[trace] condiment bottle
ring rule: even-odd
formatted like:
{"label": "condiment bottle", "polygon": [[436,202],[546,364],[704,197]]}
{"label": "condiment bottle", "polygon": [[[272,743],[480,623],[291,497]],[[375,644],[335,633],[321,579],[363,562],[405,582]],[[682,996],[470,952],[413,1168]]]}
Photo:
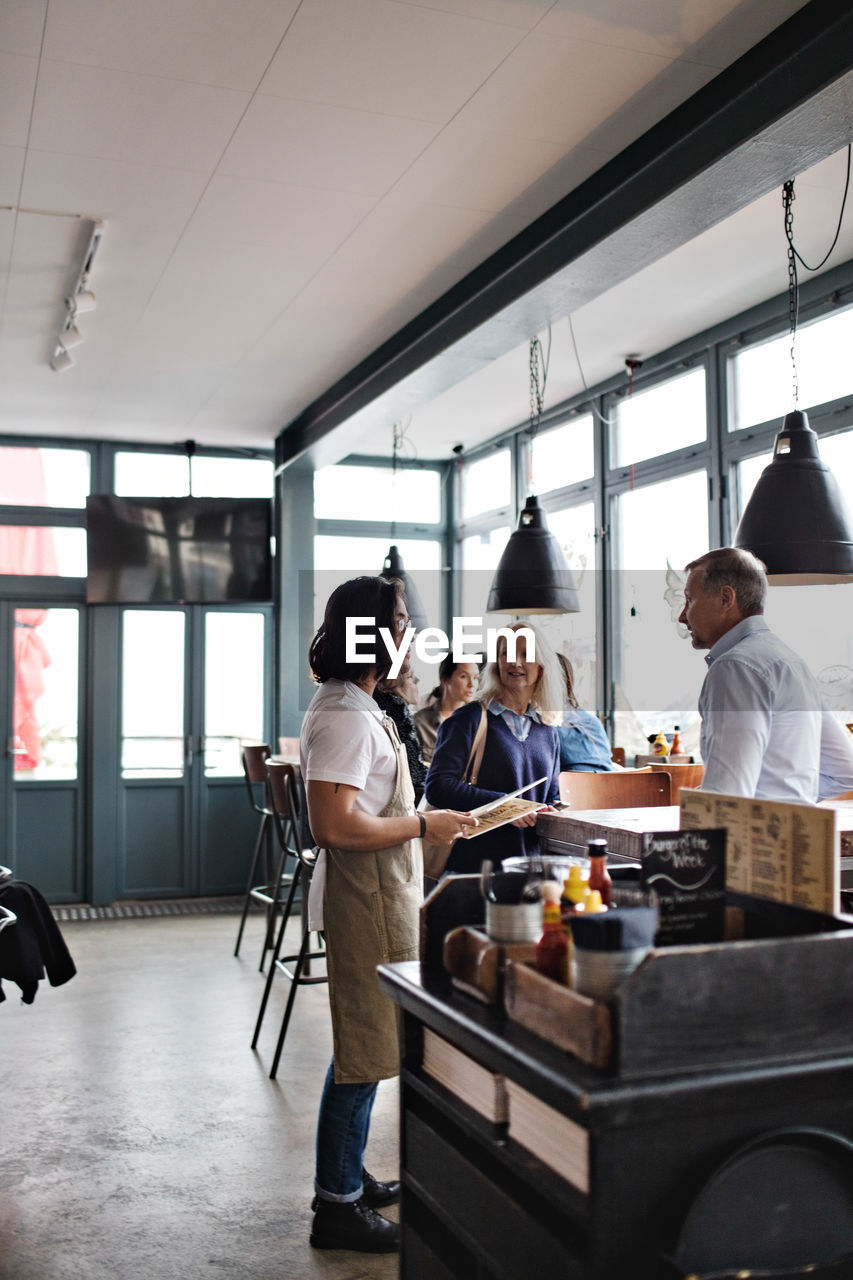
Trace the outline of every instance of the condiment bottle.
{"label": "condiment bottle", "polygon": [[564,882],[560,901],[561,917],[564,928],[568,931],[570,917],[579,910],[583,910],[584,896],[586,892],[586,884],[583,878],[581,867],[577,864],[572,864],[569,869],[569,873]]}
{"label": "condiment bottle", "polygon": [[587,842],[590,867],[588,886],[589,890],[599,890],[604,907],[610,907],[612,900],[612,881],[607,866],[607,844],[605,839],[594,839]]}
{"label": "condiment bottle", "polygon": [[670,755],[676,755],[683,754],[683,748],[680,739],[679,730],[679,726],[675,725],[673,737],[670,747]]}
{"label": "condiment bottle", "polygon": [[584,914],[599,914],[607,911],[608,907],[603,903],[600,891],[587,889],[585,894],[584,905]]}
{"label": "condiment bottle", "polygon": [[659,732],[655,737],[652,743],[651,754],[658,756],[664,757],[668,756],[670,750],[668,742],[663,732]]}
{"label": "condiment bottle", "polygon": [[536,947],[536,965],[538,972],[564,985],[568,985],[569,975],[569,953],[568,942],[564,933],[560,916],[559,904],[546,901],[543,905],[543,933]]}

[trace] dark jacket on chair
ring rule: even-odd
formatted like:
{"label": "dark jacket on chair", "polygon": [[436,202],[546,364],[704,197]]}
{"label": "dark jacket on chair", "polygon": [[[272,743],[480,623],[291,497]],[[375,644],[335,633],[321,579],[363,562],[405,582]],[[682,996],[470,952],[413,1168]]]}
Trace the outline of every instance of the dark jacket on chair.
{"label": "dark jacket on chair", "polygon": [[[31,885],[17,880],[8,880],[0,886],[0,903],[16,915],[17,921],[0,931],[0,978],[12,981],[21,988],[23,1004],[33,1004],[39,982],[46,974],[52,987],[61,985],[75,976],[76,968],[57,924],[43,895]],[[0,981],[0,1003],[6,998]]]}

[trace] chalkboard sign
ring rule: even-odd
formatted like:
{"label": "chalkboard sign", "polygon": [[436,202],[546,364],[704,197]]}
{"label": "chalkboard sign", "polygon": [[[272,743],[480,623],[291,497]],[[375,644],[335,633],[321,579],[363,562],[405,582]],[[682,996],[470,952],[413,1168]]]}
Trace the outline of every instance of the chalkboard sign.
{"label": "chalkboard sign", "polygon": [[723,941],[726,874],[726,829],[720,828],[645,833],[643,837],[642,882],[647,891],[656,895],[659,902],[660,925],[656,938],[656,946],[686,943]]}

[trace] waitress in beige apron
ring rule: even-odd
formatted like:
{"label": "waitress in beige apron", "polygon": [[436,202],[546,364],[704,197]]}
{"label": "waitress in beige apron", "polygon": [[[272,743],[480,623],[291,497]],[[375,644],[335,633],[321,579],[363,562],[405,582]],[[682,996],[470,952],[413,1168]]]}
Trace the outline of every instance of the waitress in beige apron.
{"label": "waitress in beige apron", "polygon": [[399,1248],[399,1226],[375,1211],[399,1197],[399,1182],[381,1183],[364,1171],[363,1158],[378,1081],[399,1073],[399,1049],[395,1005],[378,989],[377,965],[416,958],[422,879],[420,839],[428,825],[429,839],[450,843],[474,819],[444,809],[416,815],[407,760],[393,722],[373,703],[372,692],[391,664],[379,641],[371,665],[346,662],[346,618],[367,618],[401,638],[408,625],[400,584],[377,578],[359,578],[339,586],[328,601],[324,622],[313,641],[309,656],[313,673],[321,685],[306,714],[300,739],[300,755],[313,837],[323,849],[312,882],[309,906],[311,928],[317,927],[317,898],[322,898],[322,926],[326,934],[334,1055],[325,1082],[318,1120],[315,1213],[310,1240],[313,1247],[385,1252]]}

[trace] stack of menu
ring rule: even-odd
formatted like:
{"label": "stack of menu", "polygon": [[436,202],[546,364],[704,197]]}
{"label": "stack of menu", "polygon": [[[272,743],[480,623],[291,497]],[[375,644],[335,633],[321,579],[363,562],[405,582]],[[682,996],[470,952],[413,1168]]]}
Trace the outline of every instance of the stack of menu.
{"label": "stack of menu", "polygon": [[727,832],[726,883],[730,889],[829,913],[838,912],[840,903],[840,847],[838,817],[833,809],[787,802],[754,799],[694,790],[680,793],[681,829],[725,827]]}
{"label": "stack of menu", "polygon": [[441,1085],[495,1124],[505,1123],[508,1117],[507,1106],[506,1082],[503,1076],[492,1072],[427,1028],[424,1027],[422,1069]]}
{"label": "stack of menu", "polygon": [[506,1085],[509,1101],[509,1136],[583,1193],[589,1193],[589,1156],[587,1131],[569,1118],[564,1116],[512,1081],[507,1080]]}

